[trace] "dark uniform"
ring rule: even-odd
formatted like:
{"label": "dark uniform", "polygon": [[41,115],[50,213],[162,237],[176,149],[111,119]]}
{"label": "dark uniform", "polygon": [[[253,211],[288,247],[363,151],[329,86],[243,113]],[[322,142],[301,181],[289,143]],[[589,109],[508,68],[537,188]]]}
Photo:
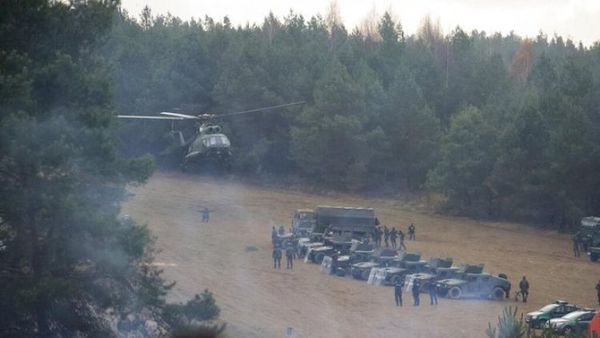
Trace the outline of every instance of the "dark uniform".
{"label": "dark uniform", "polygon": [[277,232],[274,226],[273,225],[272,232],[272,245],[274,246],[276,245],[278,241],[278,237]]}
{"label": "dark uniform", "polygon": [[527,300],[529,292],[529,282],[527,281],[525,276],[524,275],[521,281],[520,280],[519,286],[523,299],[524,304]]}
{"label": "dark uniform", "polygon": [[293,269],[294,250],[292,245],[290,243],[286,248],[286,269]]}
{"label": "dark uniform", "polygon": [[274,268],[280,269],[282,256],[282,251],[280,247],[275,247],[272,255],[274,262]]}
{"label": "dark uniform", "polygon": [[415,279],[414,278],[412,288],[412,292],[414,300],[414,306],[419,306],[420,304],[420,298],[419,300],[420,294],[419,295],[420,289],[420,284],[419,280]]}
{"label": "dark uniform", "polygon": [[580,255],[580,249],[579,238],[579,234],[577,234],[572,238],[573,244],[573,252],[575,257],[579,257]]}
{"label": "dark uniform", "polygon": [[390,232],[386,225],[385,227],[384,225],[384,237],[385,247],[388,248],[389,246],[389,240]]}
{"label": "dark uniform", "polygon": [[599,281],[596,286],[595,289],[596,287],[597,293],[598,303],[600,306],[600,281]]}
{"label": "dark uniform", "polygon": [[203,208],[202,213],[202,222],[209,222],[210,216],[209,210],[207,208]]}
{"label": "dark uniform", "polygon": [[383,232],[380,226],[379,228],[378,226],[377,231],[377,242],[378,242],[377,246],[380,247],[381,247],[382,243]]}
{"label": "dark uniform", "polygon": [[416,239],[415,232],[415,227],[412,222],[408,228],[409,241],[410,240],[414,240]]}
{"label": "dark uniform", "polygon": [[397,230],[394,228],[393,227],[390,233],[390,236],[392,247],[393,248],[395,249],[397,246],[397,240],[396,242],[397,236]]}
{"label": "dark uniform", "polygon": [[437,290],[437,286],[435,282],[431,281],[428,284],[428,290],[430,297],[430,305],[437,305],[438,303]]}
{"label": "dark uniform", "polygon": [[396,306],[401,306],[403,305],[402,298],[402,291],[403,281],[401,280],[398,281],[397,280],[394,286],[394,294],[395,298]]}
{"label": "dark uniform", "polygon": [[400,230],[398,230],[398,236],[400,241],[399,248],[400,248],[406,251],[407,249],[404,242],[405,236],[405,234]]}

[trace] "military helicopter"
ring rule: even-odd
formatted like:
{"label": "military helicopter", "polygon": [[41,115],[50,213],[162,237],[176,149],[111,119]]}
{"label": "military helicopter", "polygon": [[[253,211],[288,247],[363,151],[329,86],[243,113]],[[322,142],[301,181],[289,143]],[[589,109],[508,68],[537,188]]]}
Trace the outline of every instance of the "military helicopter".
{"label": "military helicopter", "polygon": [[[177,142],[179,147],[185,149],[185,154],[180,168],[184,171],[192,164],[208,164],[215,165],[219,168],[227,170],[231,168],[231,144],[228,137],[224,134],[221,126],[215,122],[216,120],[233,117],[245,114],[269,111],[281,108],[303,104],[305,101],[299,101],[278,105],[258,108],[242,111],[220,114],[204,113],[196,115],[191,115],[173,112],[160,112],[159,116],[143,115],[118,115],[118,118],[125,119],[137,119],[168,120],[172,121],[170,134]],[[191,120],[197,122],[197,127],[194,135],[186,140],[182,131],[174,129],[174,122],[180,120]]]}

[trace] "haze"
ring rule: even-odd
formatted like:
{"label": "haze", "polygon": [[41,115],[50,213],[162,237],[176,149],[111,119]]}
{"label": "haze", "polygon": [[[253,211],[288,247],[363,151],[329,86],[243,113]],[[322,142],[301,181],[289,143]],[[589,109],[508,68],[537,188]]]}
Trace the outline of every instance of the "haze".
{"label": "haze", "polygon": [[[557,34],[589,46],[600,39],[600,1],[572,0],[445,0],[415,0],[401,1],[379,0],[370,1],[352,0],[337,0],[342,20],[349,30],[361,23],[369,13],[376,12],[379,16],[388,9],[399,20],[408,34],[414,33],[423,17],[427,15],[439,20],[446,34],[459,25],[467,31],[475,29],[485,31],[489,34],[496,32],[507,34],[512,31],[521,36],[535,37],[541,31],[550,36]],[[308,18],[318,14],[325,15],[330,5],[330,1],[314,0],[293,1],[289,0],[257,0],[251,1],[223,0],[122,0],[122,7],[136,17],[147,4],[156,15],[170,13],[183,19],[202,18],[206,15],[218,20],[226,16],[236,25],[244,25],[248,23],[261,23],[266,15],[270,12],[281,18],[287,15],[290,9]]]}

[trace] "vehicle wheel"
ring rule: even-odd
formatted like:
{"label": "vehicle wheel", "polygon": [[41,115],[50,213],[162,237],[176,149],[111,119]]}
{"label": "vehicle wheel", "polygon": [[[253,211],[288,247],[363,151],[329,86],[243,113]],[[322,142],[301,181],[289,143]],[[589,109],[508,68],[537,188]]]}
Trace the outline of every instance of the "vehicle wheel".
{"label": "vehicle wheel", "polygon": [[346,272],[344,268],[338,267],[336,270],[336,276],[343,277],[346,275]]}
{"label": "vehicle wheel", "polygon": [[458,299],[460,298],[462,294],[462,290],[458,287],[452,287],[448,292],[448,297],[452,299]]}
{"label": "vehicle wheel", "polygon": [[499,301],[504,299],[505,293],[503,289],[499,287],[495,287],[492,293],[492,298]]}
{"label": "vehicle wheel", "polygon": [[598,259],[598,254],[596,253],[590,253],[590,259],[592,262],[596,262]]}
{"label": "vehicle wheel", "polygon": [[563,332],[565,336],[569,336],[573,333],[573,329],[569,326],[566,326],[563,330]]}
{"label": "vehicle wheel", "polygon": [[320,264],[321,264],[323,260],[325,255],[323,253],[319,253],[315,255],[315,263]]}
{"label": "vehicle wheel", "polygon": [[369,278],[370,272],[369,270],[365,270],[361,272],[361,278],[365,280],[368,280]]}

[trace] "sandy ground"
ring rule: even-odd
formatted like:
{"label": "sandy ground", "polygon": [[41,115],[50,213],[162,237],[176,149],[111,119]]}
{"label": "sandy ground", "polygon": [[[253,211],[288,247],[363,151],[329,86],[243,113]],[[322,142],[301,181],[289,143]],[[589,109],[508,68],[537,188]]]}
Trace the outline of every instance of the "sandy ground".
{"label": "sandy ground", "polygon": [[[443,217],[415,212],[395,201],[340,194],[323,196],[240,183],[230,179],[184,175],[176,173],[156,173],[146,186],[130,189],[134,195],[122,211],[142,223],[146,223],[157,238],[157,245],[161,250],[156,262],[164,264],[164,277],[177,282],[170,296],[170,301],[184,301],[205,289],[212,290],[221,309],[221,318],[228,323],[226,337],[285,337],[287,329],[292,328],[293,337],[484,337],[488,322],[496,323],[497,317],[507,305],[518,306],[519,312],[532,311],[556,299],[564,299],[585,306],[595,306],[595,284],[600,277],[600,264],[591,263],[586,257],[572,258],[570,236],[514,224],[481,222],[468,219]],[[320,272],[318,266],[297,261],[293,270],[274,270],[272,266],[270,232],[272,225],[284,224],[289,226],[293,212],[298,208],[312,208],[318,205],[372,206],[383,224],[402,227],[405,232],[408,223],[413,222],[417,229],[417,242],[407,242],[409,251],[421,251],[425,259],[432,257],[453,257],[455,262],[485,263],[485,270],[494,274],[505,272],[513,283],[513,291],[522,275],[526,275],[531,285],[530,303],[524,304],[511,301],[497,302],[481,300],[441,300],[438,306],[430,306],[426,296],[421,296],[422,306],[413,308],[409,292],[404,294],[405,307],[395,308],[392,288],[371,286],[356,280],[326,275]],[[205,206],[212,210],[210,223],[201,223],[201,208]]]}

